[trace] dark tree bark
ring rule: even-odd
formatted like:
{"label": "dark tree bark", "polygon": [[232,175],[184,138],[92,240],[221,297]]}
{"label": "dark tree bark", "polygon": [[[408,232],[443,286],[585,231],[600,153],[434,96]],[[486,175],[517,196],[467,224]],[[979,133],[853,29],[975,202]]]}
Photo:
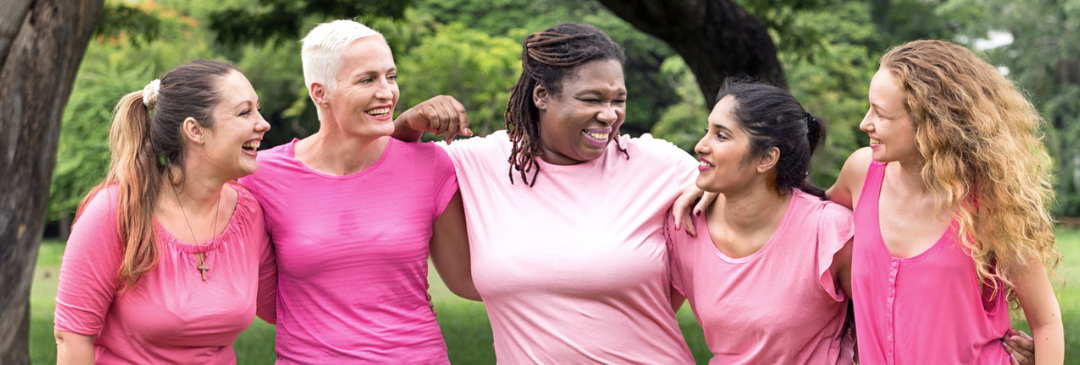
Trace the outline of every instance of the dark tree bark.
{"label": "dark tree bark", "polygon": [[101,13],[104,0],[2,0],[0,4],[0,364],[29,364],[29,295],[33,271],[45,218],[51,177],[55,162],[62,113],[72,88],[76,73]]}
{"label": "dark tree bark", "polygon": [[731,0],[598,0],[618,16],[642,31],[657,37],[665,42],[681,55],[694,74],[710,108],[714,104],[717,91],[727,77],[745,75],[780,86],[785,87],[786,83],[781,65],[777,57],[777,50],[764,25],[746,10]]}

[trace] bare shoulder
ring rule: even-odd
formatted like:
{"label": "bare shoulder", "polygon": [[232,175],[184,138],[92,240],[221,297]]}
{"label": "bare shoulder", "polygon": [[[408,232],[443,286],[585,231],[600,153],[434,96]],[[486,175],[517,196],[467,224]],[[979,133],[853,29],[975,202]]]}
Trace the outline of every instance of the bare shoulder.
{"label": "bare shoulder", "polygon": [[868,147],[863,147],[851,154],[844,164],[835,184],[827,190],[827,195],[831,200],[844,206],[853,210],[858,199],[858,195],[861,191],[870,164],[872,160],[872,150]]}

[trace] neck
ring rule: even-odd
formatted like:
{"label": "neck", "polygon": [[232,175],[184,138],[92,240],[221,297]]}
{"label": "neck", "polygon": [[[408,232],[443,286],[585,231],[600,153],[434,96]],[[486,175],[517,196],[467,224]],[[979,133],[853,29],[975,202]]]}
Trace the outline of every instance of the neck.
{"label": "neck", "polygon": [[297,158],[308,167],[320,172],[341,176],[348,175],[362,171],[374,165],[381,157],[389,142],[389,136],[381,136],[370,138],[348,136],[344,131],[327,131],[321,127],[320,131],[298,142],[295,147],[295,153]]}
{"label": "neck", "polygon": [[[792,194],[779,195],[774,189],[762,183],[746,191],[727,192],[723,193],[724,200],[723,204],[714,204],[710,209],[710,215],[714,217],[722,217],[722,221],[729,231],[744,235],[753,235],[778,226],[779,222],[783,217]],[[773,232],[768,232],[770,236]]]}
{"label": "neck", "polygon": [[[181,181],[170,181],[167,174],[162,183],[160,198],[177,201],[186,209],[189,215],[201,215],[213,213],[217,208],[226,181],[219,178],[215,179],[207,173],[208,169],[191,166],[187,166],[185,178]],[[180,168],[174,167],[170,170],[174,176],[179,176]],[[193,162],[186,165],[195,165]]]}
{"label": "neck", "polygon": [[899,173],[895,181],[904,187],[908,191],[919,193],[924,193],[929,191],[929,190],[922,178],[922,169],[926,163],[915,158],[896,162],[899,168]]}

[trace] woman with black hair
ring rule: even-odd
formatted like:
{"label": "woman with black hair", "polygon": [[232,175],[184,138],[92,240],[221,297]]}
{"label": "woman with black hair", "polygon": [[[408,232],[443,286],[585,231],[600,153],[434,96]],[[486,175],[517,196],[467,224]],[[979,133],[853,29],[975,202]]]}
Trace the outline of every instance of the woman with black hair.
{"label": "woman with black hair", "polygon": [[[773,364],[852,364],[852,344],[844,329],[850,290],[850,268],[853,231],[852,212],[843,206],[823,200],[824,191],[807,180],[811,156],[825,138],[823,122],[805,111],[791,93],[774,86],[730,81],[719,93],[717,103],[707,121],[706,135],[695,146],[700,162],[696,186],[719,195],[715,203],[694,221],[701,233],[694,237],[676,231],[671,216],[665,231],[670,250],[672,285],[689,300],[713,355],[712,364],[768,363]],[[682,299],[676,296],[673,303],[681,304]]]}
{"label": "woman with black hair", "polygon": [[[694,176],[697,163],[688,154],[667,142],[646,137],[632,138],[618,133],[625,116],[626,91],[622,63],[625,58],[622,49],[602,31],[590,25],[566,23],[526,37],[522,53],[523,73],[512,93],[506,113],[508,130],[452,143],[447,149],[455,165],[466,215],[474,283],[485,304],[492,326],[498,363],[523,364],[690,364],[694,361],[680,331],[672,306],[667,252],[663,234],[665,211]],[[436,126],[435,110],[415,107],[398,117],[394,137],[414,142],[423,131],[465,131],[453,125]]]}

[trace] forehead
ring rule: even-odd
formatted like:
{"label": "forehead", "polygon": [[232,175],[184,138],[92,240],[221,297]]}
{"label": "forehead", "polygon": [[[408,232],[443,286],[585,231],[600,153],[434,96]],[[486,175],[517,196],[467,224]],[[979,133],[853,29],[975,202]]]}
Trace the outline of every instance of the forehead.
{"label": "forehead", "polygon": [[342,65],[338,75],[348,75],[359,72],[380,71],[386,71],[395,68],[392,52],[388,45],[381,37],[372,36],[355,40],[343,49],[342,54]]}
{"label": "forehead", "polygon": [[616,60],[610,59],[608,60],[598,60],[589,62],[575,68],[571,74],[564,80],[562,86],[564,90],[570,93],[593,91],[624,93],[626,92],[624,76],[622,64]]}
{"label": "forehead", "polygon": [[219,78],[216,82],[217,93],[221,102],[231,104],[241,102],[245,100],[257,100],[255,92],[248,79],[243,74],[236,70],[232,70],[227,74]]}
{"label": "forehead", "polygon": [[717,103],[711,111],[707,122],[711,125],[715,124],[727,127],[733,130],[738,127],[734,116],[735,98],[733,95],[727,95],[719,101]]}
{"label": "forehead", "polygon": [[897,79],[889,69],[881,68],[876,72],[871,81],[869,92],[869,96],[872,102],[881,102],[886,103],[899,102],[903,94]]}

